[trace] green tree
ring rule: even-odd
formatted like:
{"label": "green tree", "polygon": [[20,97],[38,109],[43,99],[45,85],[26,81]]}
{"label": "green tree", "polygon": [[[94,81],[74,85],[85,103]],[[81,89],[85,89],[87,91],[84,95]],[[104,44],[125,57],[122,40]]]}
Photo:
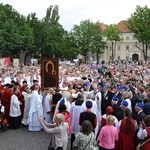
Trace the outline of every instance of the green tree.
{"label": "green tree", "polygon": [[115,55],[115,51],[114,47],[116,44],[116,42],[121,41],[121,38],[119,30],[117,26],[118,25],[114,25],[112,24],[108,26],[107,26],[104,32],[105,32],[105,35],[107,39],[107,41],[111,42],[111,46],[112,50],[111,48],[112,52],[112,63],[114,61]]}
{"label": "green tree", "polygon": [[45,43],[45,50],[42,51],[42,55],[46,57],[61,57],[63,52],[62,49],[63,51],[63,45],[64,39],[63,35],[64,37],[64,32],[63,28],[56,26],[51,26],[53,27],[48,26],[48,25],[47,23],[47,28],[45,25],[46,29],[45,27],[45,36],[46,34]]}
{"label": "green tree", "polygon": [[80,54],[83,54],[81,55],[85,56],[85,64],[86,62],[87,55],[90,50],[91,38],[92,34],[91,33],[91,26],[92,24],[90,20],[84,20],[86,21],[82,21],[81,20],[80,25],[74,25],[74,27],[71,31],[72,35],[73,35],[75,40]]}
{"label": "green tree", "polygon": [[96,54],[97,64],[99,63],[99,54],[104,53],[104,50],[106,46],[106,42],[104,41],[103,32],[98,24],[93,24],[93,34],[91,42],[91,46],[92,52]]}
{"label": "green tree", "polygon": [[99,25],[97,24],[92,23],[90,20],[80,21],[80,25],[75,25],[71,32],[76,42],[77,48],[78,46],[78,51],[81,55],[85,56],[85,64],[86,62],[87,54],[90,52],[92,52],[96,54],[97,58],[97,64],[99,61],[99,54],[102,53],[106,45],[106,41],[105,43],[103,39],[103,34],[102,30],[101,30]]}
{"label": "green tree", "polygon": [[18,23],[20,19],[20,14],[13,9],[12,6],[8,5],[6,5],[0,4],[0,51],[3,57],[4,56],[8,56],[12,57],[19,52],[16,50],[16,46],[17,48],[20,41],[20,36],[18,32]]}
{"label": "green tree", "polygon": [[44,49],[45,51],[46,45],[45,47],[46,43],[47,34],[46,30],[47,32],[47,25],[42,21],[37,18],[35,13],[32,13],[27,16],[27,21],[29,25],[33,32],[34,40],[34,54],[31,54],[35,56],[33,57],[37,57],[40,56],[41,53]]}
{"label": "green tree", "polygon": [[132,31],[134,33],[134,37],[141,43],[142,43],[143,47],[141,50],[142,50],[144,59],[145,59],[146,62],[147,58],[147,53],[150,42],[150,8],[146,7],[148,6],[143,7],[137,6],[137,7],[135,11],[128,20],[128,21],[127,25],[131,32]]}
{"label": "green tree", "polygon": [[45,34],[46,40],[45,38],[46,45],[45,50],[42,50],[42,55],[45,57],[58,57],[62,58],[63,56],[63,51],[65,48],[65,43],[64,45],[65,39],[65,34],[66,32],[60,24],[59,21],[59,9],[57,5],[53,6],[52,5],[47,9],[46,16],[43,20],[43,21],[45,24]]}
{"label": "green tree", "polygon": [[0,48],[2,56],[16,57],[19,58],[21,53],[31,54],[31,50],[33,50],[34,42],[34,38],[32,29],[30,27],[27,22],[26,18],[22,15],[21,15],[9,5],[6,5],[0,4],[0,25],[1,23],[0,30]]}
{"label": "green tree", "polygon": [[73,58],[74,58],[78,55],[79,51],[78,53],[78,48],[76,44],[76,42],[74,38],[71,33],[66,31],[64,35],[63,47],[62,45],[63,48],[62,53],[62,57],[68,60],[71,60],[72,62]]}
{"label": "green tree", "polygon": [[50,25],[59,25],[59,17],[60,19],[59,13],[59,9],[58,5],[53,5],[55,6],[51,5],[50,5],[47,10],[46,13],[46,15],[44,19],[42,19]]}
{"label": "green tree", "polygon": [[18,32],[20,36],[20,40],[21,40],[19,45],[18,46],[20,56],[20,60],[23,59],[23,63],[26,64],[26,58],[30,55],[36,52],[35,49],[34,39],[34,35],[33,30],[28,23],[27,19],[23,16],[22,16],[20,20],[20,23],[18,28],[19,30]]}

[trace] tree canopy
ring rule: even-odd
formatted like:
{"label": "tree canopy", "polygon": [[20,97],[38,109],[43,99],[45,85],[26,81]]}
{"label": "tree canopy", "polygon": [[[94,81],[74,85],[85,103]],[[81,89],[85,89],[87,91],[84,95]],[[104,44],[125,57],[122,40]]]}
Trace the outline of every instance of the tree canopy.
{"label": "tree canopy", "polygon": [[116,42],[121,41],[121,38],[119,30],[117,26],[118,25],[112,24],[108,26],[107,27],[105,30],[105,35],[107,39],[107,41],[110,41],[112,46],[111,45],[112,50],[111,48],[112,52],[112,61],[113,63],[115,57],[115,53],[114,44],[115,46]]}
{"label": "tree canopy", "polygon": [[[0,25],[1,23],[0,30],[0,51],[2,56],[6,56],[19,58],[20,54],[24,54],[24,62],[25,62],[28,55],[35,56],[33,57],[38,57],[42,55],[44,57],[52,57],[67,58],[67,56],[71,59],[74,55],[74,51],[72,54],[71,47],[70,49],[69,47],[70,55],[67,55],[66,55],[68,47],[72,45],[73,42],[69,39],[68,32],[63,29],[59,22],[59,10],[57,5],[48,7],[47,12],[46,10],[46,15],[41,21],[37,18],[35,13],[31,13],[26,17],[20,14],[15,10],[13,9],[11,5],[6,5],[0,4]],[[72,57],[71,54],[73,55]]]}
{"label": "tree canopy", "polygon": [[142,42],[143,48],[142,50],[143,54],[145,60],[147,59],[147,55],[148,47],[150,43],[150,8],[146,7],[148,6],[143,7],[137,6],[135,11],[128,20],[128,21],[127,25],[131,32],[132,31],[134,34],[134,36],[141,44]]}
{"label": "tree canopy", "polygon": [[85,62],[86,64],[86,59],[88,52],[100,53],[101,50],[102,52],[102,47],[104,47],[104,43],[102,39],[103,39],[102,37],[102,33],[99,26],[98,25],[93,23],[89,20],[84,20],[86,21],[82,21],[81,20],[80,25],[75,25],[73,29],[72,28],[71,33],[75,41],[76,45],[78,48],[79,53],[83,55],[84,57],[85,55]]}
{"label": "tree canopy", "polygon": [[[97,64],[99,61],[99,54],[103,53],[106,46],[106,42],[109,41],[112,45],[112,61],[114,61],[115,53],[114,45],[121,40],[119,30],[116,25],[109,25],[103,33],[98,24],[92,23],[89,19],[81,21],[79,25],[74,25],[73,29],[68,33],[59,22],[60,17],[59,14],[59,9],[58,5],[50,5],[47,9],[46,14],[44,18],[40,20],[37,17],[35,13],[28,14],[28,16],[24,16],[19,13],[10,5],[6,4],[7,5],[0,4],[0,53],[2,57],[6,57],[19,58],[23,54],[25,63],[27,56],[40,57],[58,57],[64,59],[72,59],[79,54],[82,54],[85,58],[85,63],[89,52],[96,54],[97,58]],[[147,6],[143,7],[137,6],[136,10],[131,16],[128,20],[128,27],[131,31],[135,33],[134,36],[139,42],[143,44],[143,55],[146,61],[148,47],[150,43],[150,10]],[[104,37],[106,35],[107,41],[104,41]]]}

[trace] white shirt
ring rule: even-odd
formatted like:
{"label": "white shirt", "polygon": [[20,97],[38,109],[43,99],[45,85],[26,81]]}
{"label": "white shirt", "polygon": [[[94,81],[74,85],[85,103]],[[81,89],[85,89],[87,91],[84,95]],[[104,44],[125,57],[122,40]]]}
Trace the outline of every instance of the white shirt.
{"label": "white shirt", "polygon": [[3,107],[1,103],[0,105],[2,114],[3,113],[4,113],[5,110],[4,105]]}
{"label": "white shirt", "polygon": [[14,94],[11,96],[10,109],[9,115],[12,117],[17,117],[21,115],[20,104],[21,104],[19,100],[18,101],[18,97]]}
{"label": "white shirt", "polygon": [[137,137],[141,140],[145,139],[148,135],[147,131],[145,129],[139,128],[139,130],[137,134]]}
{"label": "white shirt", "polygon": [[11,84],[11,78],[7,76],[4,80],[4,84]]}

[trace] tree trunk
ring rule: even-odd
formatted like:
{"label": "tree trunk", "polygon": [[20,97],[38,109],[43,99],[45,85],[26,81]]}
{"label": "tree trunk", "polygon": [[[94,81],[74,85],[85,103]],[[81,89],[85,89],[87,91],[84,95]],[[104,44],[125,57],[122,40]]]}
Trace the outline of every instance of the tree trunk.
{"label": "tree trunk", "polygon": [[99,53],[98,52],[96,53],[97,65],[99,64]]}
{"label": "tree trunk", "polygon": [[114,57],[113,46],[114,43],[112,41],[112,63],[114,61]]}
{"label": "tree trunk", "polygon": [[86,65],[87,59],[87,53],[86,53],[82,56],[84,56],[84,61],[81,62],[84,62]]}
{"label": "tree trunk", "polygon": [[24,59],[24,63],[26,66],[26,60],[29,55],[29,53],[25,53]]}
{"label": "tree trunk", "polygon": [[87,59],[87,54],[84,55],[85,57],[84,61],[86,65]]}
{"label": "tree trunk", "polygon": [[142,43],[143,47],[143,55],[145,62],[146,60],[146,51],[144,43]]}
{"label": "tree trunk", "polygon": [[116,42],[115,40],[114,52],[114,61],[116,61]]}
{"label": "tree trunk", "polygon": [[146,42],[145,53],[146,53],[145,56],[145,61],[147,61],[147,53],[149,44],[147,43]]}
{"label": "tree trunk", "polygon": [[24,62],[25,52],[23,51],[22,50],[19,57],[20,63],[20,64],[24,64]]}

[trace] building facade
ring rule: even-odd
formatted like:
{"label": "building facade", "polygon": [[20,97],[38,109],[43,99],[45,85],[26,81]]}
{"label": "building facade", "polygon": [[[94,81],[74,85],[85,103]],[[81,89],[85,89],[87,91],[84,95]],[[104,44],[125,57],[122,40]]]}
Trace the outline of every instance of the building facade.
{"label": "building facade", "polygon": [[[130,32],[126,25],[127,21],[125,20],[121,21],[117,24],[117,25],[120,32],[120,35],[122,39],[121,42],[115,42],[117,43],[113,44],[114,56],[114,60],[130,60],[135,61],[133,60],[139,61],[143,61],[144,59],[142,49],[142,44],[139,43],[134,37],[134,33]],[[103,60],[107,62],[112,60],[112,43],[108,42],[107,48],[105,49],[103,54],[101,54],[100,59],[101,60]],[[102,30],[105,30],[107,26],[107,25],[100,23],[99,23]],[[147,60],[150,60],[150,45],[148,48],[148,55]]]}

